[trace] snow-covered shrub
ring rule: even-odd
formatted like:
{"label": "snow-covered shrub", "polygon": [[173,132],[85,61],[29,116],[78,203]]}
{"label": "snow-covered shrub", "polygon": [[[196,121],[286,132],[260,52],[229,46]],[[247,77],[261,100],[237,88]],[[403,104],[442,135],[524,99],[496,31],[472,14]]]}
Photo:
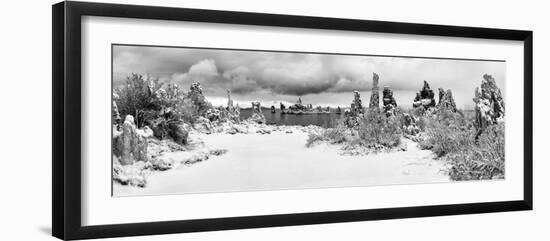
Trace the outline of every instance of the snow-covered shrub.
{"label": "snow-covered shrub", "polygon": [[326,140],[320,134],[316,133],[309,133],[308,135],[308,139],[306,141],[306,147],[311,147],[318,142]]}
{"label": "snow-covered shrub", "polygon": [[359,136],[364,146],[372,146],[372,147],[380,145],[389,148],[398,146],[401,142],[402,133],[400,119],[398,110],[395,115],[388,116],[384,113],[371,108],[364,116],[358,129]]}
{"label": "snow-covered shrub", "polygon": [[346,125],[340,120],[337,125],[333,128],[329,128],[323,129],[319,132],[310,132],[307,139],[306,143],[306,147],[311,147],[317,142],[322,141],[326,141],[332,144],[338,144],[343,143],[349,140],[348,131]]}
{"label": "snow-covered shrub", "polygon": [[505,155],[504,124],[500,122],[500,124],[489,126],[479,135],[477,141],[455,153],[450,154],[447,158],[450,162],[452,166],[449,173],[452,180],[478,180],[487,179],[504,178],[505,168]]}
{"label": "snow-covered shrub", "polygon": [[213,107],[211,103],[207,101],[204,95],[203,94],[202,89],[200,83],[196,82],[190,86],[190,90],[187,94],[186,98],[190,99],[191,103],[193,104],[196,111],[199,116],[204,116],[208,110],[212,109]]}
{"label": "snow-covered shrub", "polygon": [[179,143],[187,143],[187,133],[180,127],[184,124],[193,124],[200,118],[215,110],[202,94],[202,90],[199,83],[193,83],[187,93],[183,91],[173,84],[169,84],[162,89],[157,79],[151,79],[139,74],[132,74],[127,77],[126,84],[115,91],[117,97],[116,101],[116,105],[122,117],[129,115],[133,115],[139,129],[144,126],[149,126],[153,131],[155,137],[162,140],[169,137],[175,140]]}
{"label": "snow-covered shrub", "polygon": [[449,173],[452,180],[473,180],[499,178],[504,177],[504,125],[503,123],[490,126],[480,133],[476,129],[473,124],[471,118],[465,118],[461,112],[438,112],[435,116],[423,118],[426,122],[423,138],[419,143],[420,149],[430,149],[439,157],[444,157],[451,165]]}
{"label": "snow-covered shrub", "polygon": [[424,116],[422,119],[423,123],[424,137],[419,143],[420,149],[430,149],[439,157],[443,156],[449,153],[454,153],[458,152],[463,148],[472,145],[475,135],[475,131],[472,125],[468,125],[466,119],[459,113],[447,111],[442,111],[433,116]]}
{"label": "snow-covered shrub", "polygon": [[149,121],[155,118],[162,106],[155,94],[159,88],[158,84],[158,80],[145,78],[143,75],[133,73],[127,79],[125,85],[121,88],[115,90],[118,97],[116,103],[120,114],[123,118],[127,115],[132,115],[135,119],[138,128],[143,127]]}

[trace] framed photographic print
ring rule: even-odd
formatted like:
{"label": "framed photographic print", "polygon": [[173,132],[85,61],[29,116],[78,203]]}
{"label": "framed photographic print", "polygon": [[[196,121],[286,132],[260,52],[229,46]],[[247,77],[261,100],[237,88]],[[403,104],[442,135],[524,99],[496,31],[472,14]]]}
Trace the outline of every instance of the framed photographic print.
{"label": "framed photographic print", "polygon": [[53,235],[63,240],[345,222],[523,210],[532,210],[532,31],[527,31],[237,12],[79,2],[55,3],[53,12]]}

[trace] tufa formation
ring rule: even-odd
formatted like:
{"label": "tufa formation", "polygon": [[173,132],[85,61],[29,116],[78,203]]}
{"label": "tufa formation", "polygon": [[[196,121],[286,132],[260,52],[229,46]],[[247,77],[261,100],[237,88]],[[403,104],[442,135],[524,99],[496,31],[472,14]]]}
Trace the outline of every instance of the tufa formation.
{"label": "tufa formation", "polygon": [[393,91],[387,86],[385,86],[383,90],[383,109],[386,114],[388,117],[394,115],[395,109],[395,108],[397,105],[394,97],[393,96]]}
{"label": "tufa formation", "polygon": [[428,109],[432,107],[435,107],[436,105],[434,97],[435,96],[433,91],[431,90],[429,85],[427,81],[424,80],[423,88],[417,93],[416,94],[413,104],[413,108],[422,107],[427,110]]}
{"label": "tufa formation", "polygon": [[364,110],[362,105],[362,101],[360,97],[360,93],[358,91],[354,91],[354,98],[351,105],[351,111],[355,117],[356,116],[357,116],[364,113]]}
{"label": "tufa formation", "polygon": [[482,81],[481,88],[476,88],[475,92],[475,96],[473,100],[475,104],[475,111],[476,115],[475,122],[476,127],[481,131],[490,125],[498,123],[504,121],[505,107],[503,97],[500,90],[496,84],[495,80],[491,75],[485,74]]}
{"label": "tufa formation", "polygon": [[260,124],[264,124],[266,123],[266,119],[261,110],[261,105],[259,101],[254,101],[256,102],[251,102],[252,106],[252,114],[250,118],[248,119],[251,121]]}
{"label": "tufa formation", "polygon": [[444,110],[452,112],[457,112],[457,108],[452,94],[452,92],[449,88],[446,92],[441,88],[439,88],[439,101],[437,105],[437,109],[441,111],[442,110]]}
{"label": "tufa formation", "polygon": [[358,91],[354,91],[354,98],[351,104],[351,106],[350,110],[346,110],[344,114],[345,114],[345,118],[344,122],[347,127],[351,128],[355,128],[359,126],[360,119],[363,115],[364,111],[360,94]]}
{"label": "tufa formation", "polygon": [[373,73],[373,84],[371,96],[369,104],[369,108],[379,108],[379,92],[378,83],[379,77],[377,73]]}
{"label": "tufa formation", "polygon": [[122,125],[121,131],[113,131],[113,146],[114,144],[113,153],[114,155],[119,157],[120,164],[125,165],[130,165],[138,161],[148,161],[147,150],[147,139],[153,135],[153,131],[147,126],[142,129],[137,129],[137,128],[134,122],[134,117],[131,115],[126,115],[124,123]]}

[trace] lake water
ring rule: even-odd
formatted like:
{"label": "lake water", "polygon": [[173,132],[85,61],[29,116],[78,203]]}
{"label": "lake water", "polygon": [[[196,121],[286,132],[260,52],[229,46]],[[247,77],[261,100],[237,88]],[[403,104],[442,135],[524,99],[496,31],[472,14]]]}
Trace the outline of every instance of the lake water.
{"label": "lake water", "polygon": [[[301,126],[314,125],[323,127],[328,128],[334,127],[337,123],[338,119],[342,118],[344,114],[329,113],[323,114],[303,114],[299,115],[295,114],[281,114],[280,110],[276,110],[274,114],[268,109],[263,109],[262,112],[266,119],[267,124],[276,125],[297,125]],[[249,118],[252,114],[252,109],[241,109],[240,116],[242,120]]]}

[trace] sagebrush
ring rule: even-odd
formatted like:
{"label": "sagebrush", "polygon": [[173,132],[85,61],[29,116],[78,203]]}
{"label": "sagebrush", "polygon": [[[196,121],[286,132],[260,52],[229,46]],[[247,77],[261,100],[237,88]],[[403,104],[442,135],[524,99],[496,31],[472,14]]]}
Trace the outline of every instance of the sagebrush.
{"label": "sagebrush", "polygon": [[365,114],[358,128],[358,134],[363,145],[370,147],[382,146],[390,148],[398,146],[401,142],[401,137],[403,136],[403,132],[401,128],[401,119],[402,115],[398,112],[389,116],[377,109],[369,109]]}
{"label": "sagebrush", "polygon": [[332,144],[346,143],[352,145],[358,145],[374,149],[388,148],[389,149],[400,145],[403,134],[401,127],[400,114],[393,115],[388,117],[385,113],[375,109],[367,111],[363,116],[359,118],[359,124],[356,129],[347,128],[342,120],[333,128],[328,128],[318,133],[310,133],[306,145],[308,147],[319,141],[326,141]]}
{"label": "sagebrush", "polygon": [[449,174],[452,180],[474,180],[500,178],[504,178],[504,134],[504,124],[500,123],[481,130],[475,128],[472,122],[469,118],[465,118],[462,113],[446,112],[435,113],[433,116],[423,116],[419,117],[424,123],[424,131],[422,140],[419,143],[420,148],[432,150],[439,157],[443,157],[449,162],[450,166]]}

